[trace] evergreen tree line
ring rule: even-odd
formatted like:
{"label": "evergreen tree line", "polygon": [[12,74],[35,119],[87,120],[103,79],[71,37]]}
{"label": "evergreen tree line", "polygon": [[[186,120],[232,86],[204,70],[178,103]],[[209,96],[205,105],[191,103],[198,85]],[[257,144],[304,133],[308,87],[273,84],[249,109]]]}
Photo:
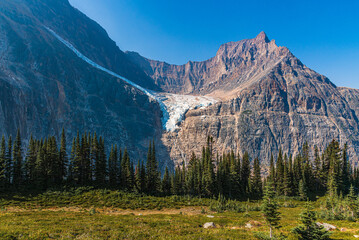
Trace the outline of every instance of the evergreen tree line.
{"label": "evergreen tree line", "polygon": [[65,185],[76,186],[90,186],[112,188],[154,195],[188,195],[206,197],[216,197],[221,195],[231,199],[261,199],[265,182],[273,182],[276,195],[291,196],[299,196],[304,199],[310,196],[323,195],[327,193],[332,196],[341,194],[345,195],[349,193],[350,185],[356,190],[359,186],[359,170],[349,164],[346,145],[341,149],[339,143],[334,139],[321,154],[316,146],[313,155],[307,143],[302,147],[302,151],[295,157],[285,154],[280,150],[275,162],[273,155],[270,160],[269,172],[264,178],[265,166],[261,166],[260,160],[256,158],[252,161],[247,151],[241,156],[233,151],[213,156],[213,138],[209,136],[199,158],[193,152],[187,164],[183,162],[173,171],[166,167],[162,178],[157,161],[154,141],[150,143],[146,161],[139,161],[135,163],[131,160],[126,149],[122,150],[116,145],[112,145],[107,157],[104,138],[95,134],[89,134],[77,135],[72,141],[71,153],[67,154],[67,140],[63,129],[59,145],[53,136],[43,139],[35,139],[31,136],[26,150],[22,149],[20,132],[18,131],[14,142],[11,136],[6,140],[2,137],[0,147],[0,188],[4,191],[11,189],[23,187],[42,190]]}
{"label": "evergreen tree line", "polygon": [[334,139],[329,145],[321,154],[316,146],[312,154],[307,142],[304,144],[300,153],[294,158],[290,155],[285,154],[280,150],[276,159],[271,155],[268,174],[260,174],[266,171],[266,166],[261,166],[259,159],[255,158],[251,164],[249,153],[245,152],[242,157],[232,151],[221,156],[212,156],[212,138],[208,137],[207,146],[202,149],[202,158],[197,158],[193,152],[188,166],[177,167],[173,177],[172,194],[188,194],[209,197],[221,195],[233,199],[261,199],[266,182],[272,182],[277,196],[299,196],[303,201],[309,197],[313,198],[327,193],[331,196],[347,195],[351,186],[358,190],[359,184],[359,172],[358,168],[354,168],[349,162],[346,145],[341,149],[339,143]]}
{"label": "evergreen tree line", "polygon": [[116,144],[112,146],[107,158],[105,142],[103,137],[86,133],[80,136],[79,133],[72,141],[72,145],[70,154],[67,153],[67,140],[63,129],[59,145],[54,136],[39,140],[34,138],[31,135],[27,149],[24,151],[19,130],[17,134],[14,142],[11,136],[6,140],[3,135],[0,146],[0,189],[2,192],[15,189],[38,190],[45,190],[51,188],[59,188],[63,186],[90,186],[111,188],[131,191],[134,190],[149,194],[157,194],[160,192],[161,176],[156,158],[154,142],[150,143],[147,159],[145,162],[139,161],[136,166],[130,159],[127,149],[119,149]]}

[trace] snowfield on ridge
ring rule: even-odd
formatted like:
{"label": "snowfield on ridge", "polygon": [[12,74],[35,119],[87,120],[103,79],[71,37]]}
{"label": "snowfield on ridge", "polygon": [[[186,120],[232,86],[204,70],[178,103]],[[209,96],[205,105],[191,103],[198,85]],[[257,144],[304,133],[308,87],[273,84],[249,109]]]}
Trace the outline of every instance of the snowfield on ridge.
{"label": "snowfield on ridge", "polygon": [[70,43],[61,37],[55,32],[51,28],[45,27],[53,36],[61,42],[73,52],[80,58],[92,66],[113,76],[122,80],[128,84],[136,88],[144,93],[151,99],[157,101],[160,106],[162,113],[162,127],[167,131],[173,131],[179,128],[180,123],[184,120],[184,116],[188,110],[199,108],[203,108],[211,105],[217,102],[217,100],[213,98],[204,96],[182,95],[167,93],[158,93],[144,88],[122,76],[119,75],[110,70],[99,65],[84,55],[78,50]]}

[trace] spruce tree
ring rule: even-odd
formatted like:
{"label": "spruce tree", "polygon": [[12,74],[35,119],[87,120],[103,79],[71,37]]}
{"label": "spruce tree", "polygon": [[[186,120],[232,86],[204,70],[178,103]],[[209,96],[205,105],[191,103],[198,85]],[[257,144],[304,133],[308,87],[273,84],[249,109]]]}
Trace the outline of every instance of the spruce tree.
{"label": "spruce tree", "polygon": [[348,161],[348,157],[347,152],[348,146],[349,145],[345,144],[343,149],[342,152],[342,188],[343,194],[347,194],[349,192],[350,184],[351,186],[350,177],[352,175],[350,165]]}
{"label": "spruce tree", "polygon": [[60,175],[59,177],[62,181],[65,179],[67,172],[66,174],[66,170],[68,165],[67,148],[67,146],[66,137],[65,132],[63,127],[61,135],[61,140],[59,154],[59,163],[60,167],[59,171]]}
{"label": "spruce tree", "polygon": [[13,164],[12,157],[12,139],[11,134],[8,139],[7,149],[6,156],[6,167],[5,172],[6,180],[7,184],[11,185],[12,175]]}
{"label": "spruce tree", "polygon": [[150,141],[149,148],[147,158],[146,166],[147,180],[147,192],[150,194],[155,194],[158,192],[160,185],[160,174],[158,170],[158,164],[156,159],[156,155],[154,143],[155,142],[151,143]]}
{"label": "spruce tree", "polygon": [[291,182],[289,168],[289,164],[288,160],[287,155],[285,155],[284,160],[283,178],[283,193],[285,196],[289,196],[291,193],[291,185],[290,180]]}
{"label": "spruce tree", "polygon": [[3,134],[1,141],[0,152],[0,187],[3,191],[6,186],[6,149],[5,138]]}
{"label": "spruce tree", "polygon": [[284,185],[283,181],[284,173],[283,154],[281,149],[280,148],[276,164],[276,168],[275,181],[276,190],[278,195],[282,195],[284,192]]}
{"label": "spruce tree", "polygon": [[209,136],[207,140],[207,145],[205,149],[204,150],[204,154],[202,157],[202,163],[203,169],[202,180],[203,194],[208,197],[212,197],[214,195],[215,191],[215,177],[213,161],[212,156],[212,144],[213,139]]}
{"label": "spruce tree", "polygon": [[70,158],[69,161],[68,173],[68,177],[67,179],[68,183],[73,184],[74,182],[75,162],[76,164],[76,141],[74,137],[72,143]]}
{"label": "spruce tree", "polygon": [[241,177],[242,189],[243,195],[244,193],[247,198],[249,191],[249,187],[250,169],[250,158],[248,152],[245,152],[242,159],[241,170]]}
{"label": "spruce tree", "polygon": [[164,176],[163,174],[162,185],[162,193],[166,196],[168,196],[170,193],[171,189],[171,185],[169,171],[167,166],[166,165]]}
{"label": "spruce tree", "polygon": [[262,206],[262,212],[267,223],[270,229],[270,238],[273,238],[273,232],[274,228],[280,228],[280,221],[281,217],[280,216],[280,212],[278,211],[279,207],[278,203],[276,202],[274,198],[275,196],[275,192],[273,184],[274,183],[268,182],[265,188]]}
{"label": "spruce tree", "polygon": [[260,166],[259,159],[257,158],[254,159],[253,167],[253,171],[251,183],[251,188],[252,196],[256,199],[260,199],[262,196],[262,182],[260,170]]}
{"label": "spruce tree", "polygon": [[305,209],[300,216],[300,220],[301,224],[293,229],[292,230],[293,233],[297,236],[299,240],[329,240],[330,238],[330,233],[323,228],[322,226],[318,226],[316,223],[316,213],[313,209],[313,208],[309,202],[307,202],[305,206]]}
{"label": "spruce tree", "polygon": [[308,196],[307,192],[307,188],[304,180],[300,180],[298,189],[300,200],[304,201],[307,200]]}
{"label": "spruce tree", "polygon": [[38,150],[36,145],[36,141],[34,140],[32,135],[31,134],[30,139],[28,149],[26,157],[25,170],[26,181],[30,184],[34,183],[35,179],[35,170],[36,166],[37,152]]}
{"label": "spruce tree", "polygon": [[19,187],[21,183],[22,179],[22,153],[21,140],[20,131],[18,128],[16,138],[14,143],[13,154],[13,183],[15,187]]}
{"label": "spruce tree", "polygon": [[144,165],[142,161],[138,161],[137,165],[135,169],[135,184],[137,192],[141,193],[145,191],[146,189],[146,174]]}
{"label": "spruce tree", "polygon": [[117,186],[118,182],[118,163],[117,148],[117,144],[115,147],[112,145],[110,153],[108,162],[109,172],[109,182],[112,187]]}
{"label": "spruce tree", "polygon": [[46,164],[46,145],[42,140],[39,146],[39,149],[37,153],[35,169],[35,183],[38,188],[42,190],[46,189],[48,185],[48,170]]}
{"label": "spruce tree", "polygon": [[48,163],[48,170],[49,170],[48,174],[51,180],[51,184],[59,186],[62,182],[62,172],[61,165],[59,157],[59,152],[58,152],[56,140],[54,136],[53,136],[48,139],[46,159]]}
{"label": "spruce tree", "polygon": [[276,175],[275,170],[274,159],[273,154],[271,154],[270,161],[270,167],[268,179],[268,182],[275,182],[275,177]]}
{"label": "spruce tree", "polygon": [[122,161],[121,172],[122,175],[121,180],[121,185],[127,190],[131,190],[133,189],[134,177],[133,167],[129,157],[127,149],[125,149],[124,152]]}
{"label": "spruce tree", "polygon": [[352,184],[350,187],[349,193],[347,197],[347,204],[351,212],[351,216],[354,220],[358,211],[358,204],[357,197],[355,193],[354,187]]}

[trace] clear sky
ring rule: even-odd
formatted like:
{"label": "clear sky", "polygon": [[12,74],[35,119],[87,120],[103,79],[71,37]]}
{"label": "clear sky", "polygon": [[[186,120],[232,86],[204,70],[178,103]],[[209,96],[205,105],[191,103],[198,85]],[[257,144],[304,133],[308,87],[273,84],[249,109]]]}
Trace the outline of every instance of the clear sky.
{"label": "clear sky", "polygon": [[70,0],[70,3],[105,28],[110,36],[123,51],[129,50],[138,52],[145,57],[175,64],[183,64],[190,60],[195,61],[205,60],[215,55],[217,50],[222,43],[255,37],[260,31],[265,31],[270,39],[275,39],[278,45],[287,47],[307,66],[328,77],[337,85],[355,88],[359,88],[359,0],[325,0],[280,1],[274,0],[248,0],[244,1],[236,0],[136,0]]}

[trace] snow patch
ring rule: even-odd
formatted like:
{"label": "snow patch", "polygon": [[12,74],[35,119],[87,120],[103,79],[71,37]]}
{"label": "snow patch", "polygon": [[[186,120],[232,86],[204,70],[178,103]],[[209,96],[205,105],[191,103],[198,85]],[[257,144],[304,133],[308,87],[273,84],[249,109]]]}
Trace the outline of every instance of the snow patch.
{"label": "snow patch", "polygon": [[144,93],[151,99],[157,101],[159,105],[162,112],[162,125],[165,130],[169,131],[173,131],[179,128],[179,124],[183,121],[185,113],[189,110],[199,108],[203,108],[211,105],[217,102],[214,98],[201,96],[183,95],[164,93],[158,93],[144,88],[122,76],[119,75],[112,71],[101,66],[94,62],[84,55],[78,50],[70,43],[61,37],[55,32],[51,28],[45,27],[50,33],[67,47],[71,50],[80,58],[92,66],[113,76],[122,80],[128,84],[136,88]]}

